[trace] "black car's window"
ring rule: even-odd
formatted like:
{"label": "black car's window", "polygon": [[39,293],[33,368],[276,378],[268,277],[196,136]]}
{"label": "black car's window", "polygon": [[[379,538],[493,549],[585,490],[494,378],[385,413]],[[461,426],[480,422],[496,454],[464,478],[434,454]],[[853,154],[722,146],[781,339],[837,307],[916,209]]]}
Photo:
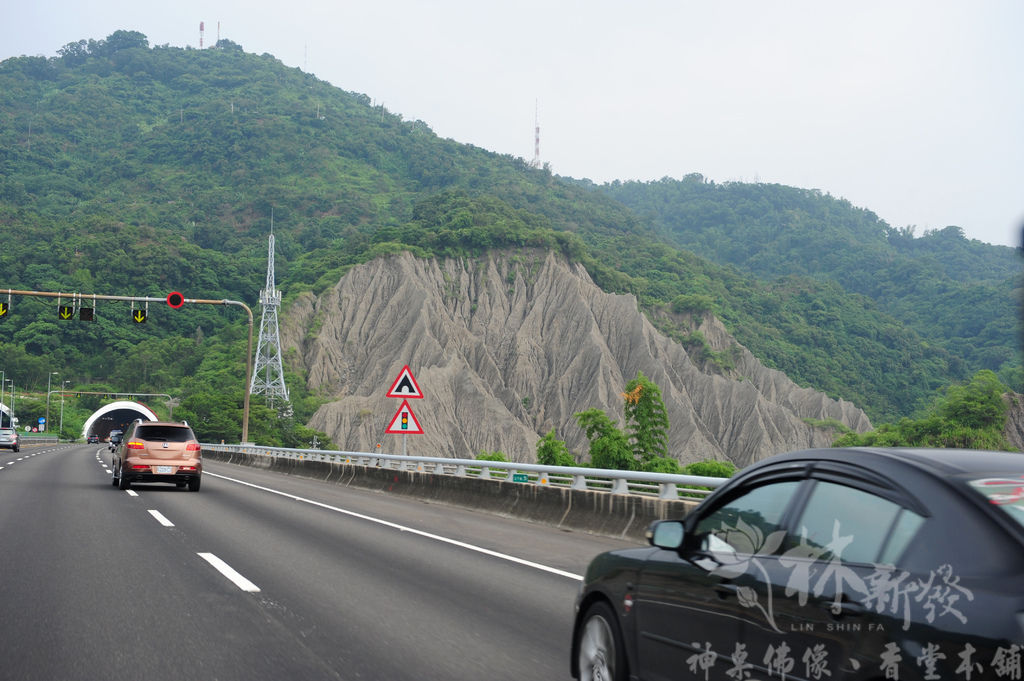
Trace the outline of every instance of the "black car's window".
{"label": "black car's window", "polygon": [[740,554],[772,553],[780,545],[771,535],[781,529],[783,514],[800,484],[798,480],[766,484],[752,489],[712,511],[698,521],[696,531],[697,535],[706,537],[704,548],[712,550],[725,549],[719,542],[723,542]]}
{"label": "black car's window", "polygon": [[135,437],[142,440],[177,442],[184,442],[195,438],[190,428],[175,426],[141,425],[136,430]]}
{"label": "black car's window", "polygon": [[799,542],[805,545],[814,557],[824,560],[840,559],[846,562],[890,562],[900,556],[923,522],[923,518],[893,502],[861,489],[824,481],[817,481],[800,516],[795,524],[795,530],[799,535]]}
{"label": "black car's window", "polygon": [[896,564],[911,541],[916,535],[925,518],[903,507],[897,517],[896,521],[879,557],[878,562],[884,564]]}

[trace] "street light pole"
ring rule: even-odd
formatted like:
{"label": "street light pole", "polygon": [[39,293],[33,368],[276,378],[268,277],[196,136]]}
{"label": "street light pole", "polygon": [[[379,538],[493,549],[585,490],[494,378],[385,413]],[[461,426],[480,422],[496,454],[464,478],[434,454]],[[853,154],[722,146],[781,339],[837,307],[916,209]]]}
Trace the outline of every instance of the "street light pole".
{"label": "street light pole", "polygon": [[[0,407],[2,407],[3,403],[3,399],[6,380],[5,374],[5,370],[0,370]],[[3,412],[2,408],[0,408],[0,427],[3,425],[3,420],[2,416]],[[9,422],[9,425],[14,425]]]}
{"label": "street light pole", "polygon": [[62,436],[63,430],[63,421],[64,399],[64,391],[67,384],[71,381],[62,381],[61,386],[61,402],[60,419],[58,435],[58,442]]}
{"label": "street light pole", "polygon": [[47,431],[51,430],[50,423],[49,415],[50,401],[50,396],[51,380],[53,375],[58,375],[59,372],[50,372],[48,375],[47,398],[46,411],[45,430]]}
{"label": "street light pole", "polygon": [[15,423],[15,386],[13,380],[10,380],[10,384],[11,390],[10,394],[11,396],[11,403],[9,415],[9,418],[11,426],[12,427],[16,428]]}

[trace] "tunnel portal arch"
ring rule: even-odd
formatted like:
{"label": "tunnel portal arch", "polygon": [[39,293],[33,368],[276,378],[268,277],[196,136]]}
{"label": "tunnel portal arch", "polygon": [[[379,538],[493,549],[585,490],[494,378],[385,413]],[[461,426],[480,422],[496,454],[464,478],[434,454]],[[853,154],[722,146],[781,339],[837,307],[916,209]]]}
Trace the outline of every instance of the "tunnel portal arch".
{"label": "tunnel portal arch", "polygon": [[154,421],[158,420],[156,414],[143,404],[131,401],[116,401],[103,406],[92,414],[86,421],[83,427],[82,437],[87,439],[90,434],[96,434],[102,442],[107,440],[112,430],[125,430],[130,423],[136,419],[150,420]]}

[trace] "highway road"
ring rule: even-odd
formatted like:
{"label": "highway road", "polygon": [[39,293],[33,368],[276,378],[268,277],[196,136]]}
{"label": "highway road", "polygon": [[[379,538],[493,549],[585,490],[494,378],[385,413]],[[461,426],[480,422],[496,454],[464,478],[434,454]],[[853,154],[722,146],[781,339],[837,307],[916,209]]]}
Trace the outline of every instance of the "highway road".
{"label": "highway road", "polygon": [[236,681],[331,679],[398,681],[409,679],[454,681],[567,679],[573,601],[586,563],[599,551],[635,544],[490,515],[207,460],[202,490],[195,494],[169,485],[137,485],[125,492],[110,485],[108,449],[94,445],[37,445],[16,453],[0,449],[0,678],[6,681],[99,679]]}

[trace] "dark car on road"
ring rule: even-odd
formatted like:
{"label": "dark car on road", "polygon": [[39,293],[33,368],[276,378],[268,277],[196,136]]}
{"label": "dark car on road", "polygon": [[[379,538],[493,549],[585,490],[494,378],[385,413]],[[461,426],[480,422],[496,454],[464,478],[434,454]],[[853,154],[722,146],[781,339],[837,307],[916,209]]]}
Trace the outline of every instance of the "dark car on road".
{"label": "dark car on road", "polygon": [[576,679],[621,681],[785,679],[795,681],[828,681],[1021,679],[1024,654],[1024,454],[985,451],[888,449],[826,449],[787,453],[752,465],[723,485],[682,520],[657,521],[648,532],[650,547],[614,551],[598,555],[589,565],[578,599],[572,639],[571,670]]}
{"label": "dark car on road", "polygon": [[111,451],[113,451],[121,441],[123,434],[123,430],[115,429],[110,431],[108,446]]}
{"label": "dark car on road", "polygon": [[6,448],[16,452],[20,452],[20,441],[17,431],[13,428],[0,428],[0,448]]}
{"label": "dark car on road", "polygon": [[112,455],[112,484],[126,491],[134,482],[149,483],[154,482],[173,483],[180,487],[188,486],[189,491],[196,491],[200,489],[202,473],[202,454],[200,445],[188,423],[146,421],[136,420],[127,429]]}
{"label": "dark car on road", "polygon": [[99,443],[100,441],[99,434],[91,433],[87,435],[87,444]]}

